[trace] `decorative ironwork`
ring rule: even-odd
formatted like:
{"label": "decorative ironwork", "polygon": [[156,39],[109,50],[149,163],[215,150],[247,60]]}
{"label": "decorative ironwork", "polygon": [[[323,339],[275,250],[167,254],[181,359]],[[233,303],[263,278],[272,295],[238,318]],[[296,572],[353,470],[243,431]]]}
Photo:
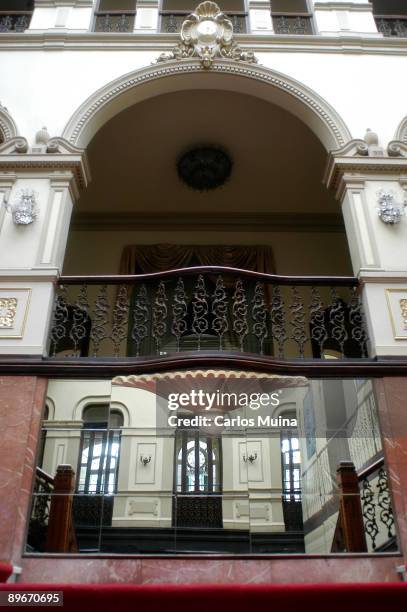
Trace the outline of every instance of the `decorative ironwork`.
{"label": "decorative ironwork", "polygon": [[270,319],[271,317],[271,326],[273,339],[276,341],[278,348],[278,358],[284,358],[284,347],[287,337],[285,326],[285,307],[281,293],[281,288],[277,284],[273,289]]}
{"label": "decorative ironwork", "polygon": [[379,469],[377,487],[379,492],[378,497],[378,505],[380,509],[379,514],[379,518],[381,522],[387,529],[387,534],[389,538],[394,537],[394,517],[391,505],[391,501],[388,483],[387,472],[383,466]]}
{"label": "decorative ironwork", "polygon": [[142,285],[135,298],[133,312],[133,327],[131,331],[131,337],[134,341],[136,345],[136,356],[140,356],[140,350],[143,340],[147,337],[148,333],[149,311],[149,305],[146,286]]}
{"label": "decorative ironwork", "polygon": [[74,352],[76,353],[79,349],[80,345],[89,333],[88,325],[89,321],[89,305],[87,289],[87,284],[82,284],[77,300],[75,302],[72,315],[73,319],[72,327],[71,327],[69,335],[74,344]]}
{"label": "decorative ironwork", "polygon": [[290,323],[291,323],[292,330],[291,339],[297,343],[299,350],[300,357],[304,358],[304,347],[307,339],[307,335],[305,327],[305,319],[304,302],[296,286],[292,286],[292,302],[290,308],[292,315]]}
{"label": "decorative ironwork", "polygon": [[124,13],[106,13],[100,12],[96,13],[95,31],[110,32],[115,32],[124,33],[133,31],[135,17],[136,13],[135,11],[128,11]]}
{"label": "decorative ironwork", "polygon": [[351,287],[351,296],[349,312],[349,320],[351,332],[351,337],[357,344],[360,348],[362,357],[367,357],[367,334],[364,322],[363,308],[357,287]]}
{"label": "decorative ironwork", "polygon": [[208,322],[208,306],[207,295],[204,278],[201,274],[197,282],[192,303],[193,311],[192,331],[197,336],[198,344],[198,351],[201,347],[201,338],[208,330],[209,325]]}
{"label": "decorative ironwork", "polygon": [[376,516],[374,496],[374,492],[368,477],[362,480],[362,490],[361,497],[365,531],[370,538],[372,543],[372,548],[376,549],[376,539],[379,532],[379,528],[376,520]]}
{"label": "decorative ironwork", "polygon": [[233,330],[238,337],[240,349],[243,353],[244,347],[244,342],[249,332],[247,317],[248,313],[248,308],[245,289],[242,282],[239,278],[236,283],[235,290],[233,297],[232,318],[233,316]]}
{"label": "decorative ironwork", "polygon": [[126,339],[127,335],[128,314],[129,308],[127,287],[123,284],[118,290],[115,306],[113,312],[111,337],[114,347],[114,353],[117,358],[119,355],[120,349],[122,342]]}
{"label": "decorative ironwork", "polygon": [[51,497],[54,487],[52,477],[38,467],[35,476],[31,512],[27,540],[28,545],[34,550],[44,552],[49,517]]}
{"label": "decorative ironwork", "polygon": [[259,353],[263,354],[264,341],[268,337],[267,322],[267,311],[263,283],[257,282],[255,286],[254,296],[252,302],[253,305],[252,310],[252,318],[254,322],[253,327],[253,333],[256,337],[259,343]]}
{"label": "decorative ironwork", "polygon": [[[51,354],[63,353],[84,357],[91,345],[91,354],[97,357],[103,344],[103,355],[125,356],[153,354],[165,345],[165,351],[180,351],[182,343],[185,350],[236,350],[274,355],[279,358],[321,358],[326,350],[333,350],[345,357],[359,358],[367,356],[367,335],[362,307],[355,279],[338,279],[338,288],[332,285],[335,279],[299,279],[266,275],[260,281],[248,272],[226,268],[202,267],[194,272],[196,280],[185,282],[185,278],[191,276],[191,270],[165,273],[165,286],[160,274],[151,275],[147,284],[140,285],[138,277],[112,277],[109,281],[104,277],[90,279],[91,289],[84,278],[62,279],[55,307],[53,326],[51,332]],[[131,300],[128,299],[134,285],[138,285]],[[232,277],[238,278],[234,284],[229,281]],[[71,284],[80,287],[71,291]]]}
{"label": "decorative ironwork", "polygon": [[395,18],[387,17],[376,17],[376,23],[378,31],[386,37],[407,37],[407,19]]}
{"label": "decorative ironwork", "polygon": [[31,18],[32,13],[20,14],[16,13],[16,14],[5,15],[0,17],[0,33],[15,32],[24,32],[29,26]]}
{"label": "decorative ironwork", "polygon": [[331,326],[331,336],[336,341],[341,352],[344,353],[344,345],[348,337],[348,335],[345,324],[345,311],[343,302],[339,297],[335,287],[331,289],[332,301],[332,305],[329,311],[329,319]]}
{"label": "decorative ironwork", "polygon": [[103,285],[100,289],[95,302],[95,306],[93,312],[93,323],[91,331],[91,340],[93,344],[93,356],[97,356],[102,341],[107,338],[108,334],[107,328],[108,324],[109,301],[107,291],[107,286]]}
{"label": "decorative ironwork", "polygon": [[311,340],[317,343],[319,348],[319,354],[322,356],[325,342],[328,338],[328,335],[325,323],[325,313],[323,304],[321,298],[320,293],[316,287],[312,287],[311,290],[310,318]]}
{"label": "decorative ironwork", "polygon": [[228,319],[228,303],[226,290],[221,276],[218,276],[212,303],[212,316],[213,314],[212,328],[219,337],[219,350],[223,350],[223,337],[229,328]]}
{"label": "decorative ironwork", "polygon": [[172,334],[176,337],[177,347],[177,353],[180,349],[180,343],[182,336],[188,331],[187,316],[188,312],[187,301],[187,296],[182,278],[179,278],[175,289],[172,310],[173,317],[172,326]]}
{"label": "decorative ironwork", "polygon": [[193,527],[216,528],[222,528],[222,496],[205,495],[203,496],[176,496],[174,499],[173,516],[177,518],[174,521],[174,526],[179,527]]}
{"label": "decorative ironwork", "polygon": [[165,335],[167,330],[167,313],[168,311],[166,303],[168,299],[166,295],[165,286],[163,280],[159,284],[154,300],[152,314],[152,336],[155,340],[157,353],[159,353],[162,339]]}
{"label": "decorative ironwork", "polygon": [[312,22],[310,16],[296,15],[272,15],[273,25],[273,29],[276,34],[287,35],[291,34],[296,35],[307,35],[312,34]]}
{"label": "decorative ironwork", "polygon": [[51,341],[51,355],[55,356],[57,352],[59,344],[66,336],[67,330],[67,324],[69,316],[68,305],[67,286],[60,286],[60,295],[57,295],[56,300],[53,321],[50,337]]}

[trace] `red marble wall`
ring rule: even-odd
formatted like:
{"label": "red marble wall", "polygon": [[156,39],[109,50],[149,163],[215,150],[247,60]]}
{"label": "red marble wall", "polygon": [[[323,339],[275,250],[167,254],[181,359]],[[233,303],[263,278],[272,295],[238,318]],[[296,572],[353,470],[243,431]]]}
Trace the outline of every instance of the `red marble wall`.
{"label": "red marble wall", "polygon": [[30,501],[33,472],[36,462],[36,452],[47,385],[47,380],[35,377],[21,376],[15,377],[0,377],[0,539],[0,560],[9,561],[19,564],[24,543],[26,522]]}

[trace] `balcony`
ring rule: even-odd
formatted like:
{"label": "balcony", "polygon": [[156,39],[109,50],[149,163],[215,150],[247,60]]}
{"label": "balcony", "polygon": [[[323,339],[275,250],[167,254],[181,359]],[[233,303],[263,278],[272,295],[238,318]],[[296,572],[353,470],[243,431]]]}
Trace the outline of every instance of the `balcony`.
{"label": "balcony", "polygon": [[272,20],[274,33],[281,35],[313,35],[313,31],[312,18],[310,14],[292,14],[272,13]]}
{"label": "balcony", "polygon": [[124,33],[133,32],[135,20],[136,11],[99,11],[95,13],[95,18],[94,31],[99,32],[107,32]]}
{"label": "balcony", "polygon": [[19,11],[12,12],[8,11],[0,11],[0,33],[17,32],[23,32],[29,27],[32,15],[32,11],[29,12]]}
{"label": "balcony", "polygon": [[182,352],[248,353],[280,359],[320,359],[367,358],[367,338],[357,280],[351,277],[297,277],[279,276],[222,267],[195,267],[158,273],[129,276],[62,277],[58,283],[52,328],[49,336],[50,354],[52,358],[94,358],[163,357]]}
{"label": "balcony", "polygon": [[386,37],[400,37],[404,38],[407,37],[407,19],[406,15],[376,15],[375,19],[378,31]]}

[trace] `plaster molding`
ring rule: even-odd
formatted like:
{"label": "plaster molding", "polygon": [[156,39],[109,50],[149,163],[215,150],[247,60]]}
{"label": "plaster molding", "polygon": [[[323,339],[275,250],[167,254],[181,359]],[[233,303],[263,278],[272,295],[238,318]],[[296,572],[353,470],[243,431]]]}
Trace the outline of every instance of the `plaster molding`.
{"label": "plaster molding", "polygon": [[395,140],[397,141],[401,141],[403,144],[407,145],[407,116],[403,118],[403,119],[399,125],[396,132],[395,136]]}
{"label": "plaster molding", "polygon": [[13,137],[8,140],[0,145],[0,155],[23,154],[27,153],[28,149],[28,143],[27,139],[21,136]]}
{"label": "plaster molding", "polygon": [[92,8],[94,4],[94,0],[35,0],[34,4],[36,8],[56,8],[63,7],[86,8]]}
{"label": "plaster molding", "polygon": [[46,174],[52,180],[54,175],[56,180],[61,181],[64,175],[74,198],[77,199],[82,189],[86,188],[90,180],[90,173],[86,153],[70,154],[59,153],[53,154],[20,154],[7,152],[3,154],[0,148],[0,173],[9,172],[14,172],[19,176],[28,172],[36,176],[39,174]]}
{"label": "plaster molding", "polygon": [[9,110],[0,104],[0,132],[3,137],[5,143],[6,142],[18,136],[18,130],[16,125],[12,117],[8,111]]}
{"label": "plaster molding", "polygon": [[[52,52],[56,50],[61,51],[105,51],[120,50],[147,51],[158,53],[171,50],[178,39],[178,35],[152,32],[111,33],[65,30],[26,30],[23,36],[19,33],[2,33],[0,40],[0,49],[8,51],[11,49]],[[296,35],[294,41],[292,35],[258,33],[254,32],[247,34],[236,34],[239,44],[244,48],[249,47],[253,52],[271,54],[281,50],[287,53],[307,53],[352,54],[373,54],[402,56],[407,55],[407,38],[393,37],[371,36],[349,33],[345,36],[337,33],[330,35]]]}
{"label": "plaster molding", "polygon": [[389,143],[386,155],[370,157],[366,152],[361,155],[357,153],[358,143],[362,143],[365,141],[355,141],[355,139],[340,149],[333,151],[329,154],[327,165],[323,181],[327,188],[335,190],[337,199],[341,200],[345,188],[348,183],[358,182],[368,180],[388,180],[393,179],[397,180],[407,172],[407,147],[401,143],[393,141]]}
{"label": "plaster molding", "polygon": [[[120,77],[94,93],[77,110],[69,121],[63,133],[63,137],[75,146],[86,147],[96,131],[110,118],[136,102],[133,96],[124,99],[123,95],[146,83],[162,79],[163,83],[170,77],[174,76],[209,73],[196,58],[177,61],[169,61],[163,64],[136,70],[132,73]],[[313,90],[288,76],[263,66],[243,64],[232,60],[223,60],[215,59],[210,72],[211,76],[218,75],[225,77],[242,77],[270,85],[277,90],[286,94],[295,102],[301,119],[317,134],[327,150],[341,147],[350,140],[350,133],[344,122],[334,108]],[[108,107],[111,103],[115,105],[115,112],[109,115]],[[304,116],[304,106],[308,112],[308,123]],[[103,120],[98,117],[100,110]],[[222,88],[221,83],[217,87]],[[295,114],[295,110],[290,110]]]}

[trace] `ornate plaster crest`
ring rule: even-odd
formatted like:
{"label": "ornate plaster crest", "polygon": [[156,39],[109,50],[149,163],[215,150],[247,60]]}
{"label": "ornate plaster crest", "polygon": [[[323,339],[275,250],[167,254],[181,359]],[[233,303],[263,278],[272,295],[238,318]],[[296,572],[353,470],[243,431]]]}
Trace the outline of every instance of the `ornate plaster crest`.
{"label": "ornate plaster crest", "polygon": [[205,1],[198,5],[194,13],[190,14],[183,22],[180,35],[182,41],[170,52],[161,54],[156,62],[163,62],[176,59],[199,57],[204,68],[210,68],[215,58],[224,58],[251,63],[258,63],[253,53],[243,51],[233,40],[233,24],[221,10],[215,2]]}

